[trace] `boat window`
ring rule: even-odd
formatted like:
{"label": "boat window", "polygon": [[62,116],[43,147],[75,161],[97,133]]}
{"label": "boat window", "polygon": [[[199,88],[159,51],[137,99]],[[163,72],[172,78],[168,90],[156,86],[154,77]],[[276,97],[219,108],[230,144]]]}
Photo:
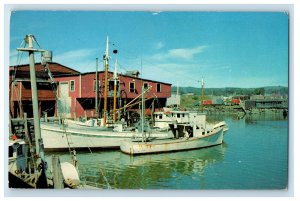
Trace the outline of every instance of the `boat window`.
{"label": "boat window", "polygon": [[177,114],[177,118],[180,118],[180,114]]}
{"label": "boat window", "polygon": [[206,134],[204,133],[206,132],[202,132],[202,135]]}

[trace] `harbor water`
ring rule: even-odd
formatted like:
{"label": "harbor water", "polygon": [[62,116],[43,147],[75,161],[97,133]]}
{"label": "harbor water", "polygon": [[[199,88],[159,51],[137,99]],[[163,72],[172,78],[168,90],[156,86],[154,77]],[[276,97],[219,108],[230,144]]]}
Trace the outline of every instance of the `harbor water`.
{"label": "harbor water", "polygon": [[[134,156],[130,156],[122,153],[118,150],[112,150],[108,151],[98,150],[77,151],[78,164],[81,180],[87,184],[99,187],[105,189],[109,188],[114,189],[283,189],[287,188],[288,178],[288,119],[284,118],[281,113],[276,114],[267,114],[247,115],[242,118],[235,115],[231,116],[213,115],[208,116],[207,120],[211,122],[225,120],[229,127],[229,129],[224,137],[224,144],[208,148],[179,152]],[[71,160],[68,152],[54,153],[59,155],[62,162]],[[46,153],[46,158],[49,162],[52,153]]]}

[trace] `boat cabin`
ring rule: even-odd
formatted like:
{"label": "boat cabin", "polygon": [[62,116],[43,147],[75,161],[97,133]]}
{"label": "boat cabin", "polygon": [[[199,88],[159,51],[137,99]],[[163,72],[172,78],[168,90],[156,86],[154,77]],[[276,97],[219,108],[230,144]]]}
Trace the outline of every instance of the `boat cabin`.
{"label": "boat cabin", "polygon": [[185,111],[169,111],[165,112],[154,112],[154,127],[164,129],[168,128],[170,123],[191,124],[195,124],[199,126],[204,128],[206,125],[206,114],[197,112]]}

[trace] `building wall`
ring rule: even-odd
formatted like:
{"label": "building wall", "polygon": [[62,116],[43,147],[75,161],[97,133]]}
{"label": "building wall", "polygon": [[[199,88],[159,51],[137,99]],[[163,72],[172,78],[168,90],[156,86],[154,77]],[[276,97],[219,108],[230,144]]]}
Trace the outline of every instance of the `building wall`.
{"label": "building wall", "polygon": [[[83,108],[78,103],[77,98],[81,98],[81,76],[79,75],[74,75],[76,76],[56,77],[55,79],[58,83],[58,96],[59,102],[58,113],[64,113],[64,110],[61,108],[68,108],[67,110],[69,114],[68,113],[67,117],[74,117],[74,113],[79,114],[84,113]],[[61,91],[62,85],[68,85],[68,90],[67,94],[68,98],[66,98],[63,96]],[[71,87],[71,82],[74,82],[74,89],[72,92]]]}
{"label": "building wall", "polygon": [[[53,76],[58,88],[57,91],[52,88],[48,74],[44,66],[39,63],[36,64],[36,77],[44,82],[38,85],[38,97],[40,106],[40,110],[47,110],[47,104],[53,108],[53,101],[56,101],[56,91],[58,100],[53,113],[52,109],[50,114],[68,113],[65,117],[73,118],[76,113],[76,117],[87,115],[87,117],[95,116],[95,93],[94,88],[95,72],[82,74],[77,71],[52,61],[49,65],[49,68]],[[148,83],[148,87],[151,86],[152,88],[149,92],[145,94],[145,98],[157,97],[160,103],[155,106],[166,106],[166,99],[171,96],[171,85],[150,80],[145,80],[141,81],[141,79],[133,76],[120,75],[120,88],[123,105],[127,100],[127,103],[141,94],[142,83],[144,82]],[[24,82],[18,81],[12,89],[10,86],[10,97],[11,109],[13,114],[20,114],[20,111],[15,112],[14,109],[19,110],[20,107],[16,104],[20,99],[25,103],[26,111],[31,110],[29,101],[32,99],[30,81],[29,64],[14,67],[10,66],[10,83],[13,76],[24,80]],[[100,71],[98,74],[98,79],[100,82],[100,91],[102,91],[99,95],[100,108],[103,108],[104,72]],[[108,93],[108,110],[112,109],[113,86]],[[133,93],[129,91],[130,82],[135,82],[135,89]],[[71,81],[74,81],[74,91],[70,90]],[[108,80],[112,80],[113,73],[109,72]],[[160,84],[161,88],[160,92],[157,91],[157,84]],[[150,100],[145,103],[150,105]],[[137,104],[134,108],[138,108]]]}
{"label": "building wall", "polygon": [[[70,110],[70,115],[67,116],[72,118],[76,117],[82,117],[86,116],[89,117],[93,117],[96,115],[95,106],[95,98],[96,94],[94,90],[95,78],[95,73],[88,73],[74,76],[58,77],[54,79],[60,84],[64,83],[68,83],[70,88],[70,81],[73,80],[75,81],[75,91],[73,92],[69,91],[68,95],[71,99]],[[119,75],[120,83],[120,89],[122,100],[122,104],[125,104],[125,99],[129,102],[141,94],[142,82],[148,83],[148,87],[152,87],[149,92],[145,94],[145,99],[157,97],[160,101],[160,106],[166,106],[166,99],[171,96],[171,85],[154,81],[146,80],[141,81],[141,79],[135,77]],[[103,96],[104,98],[104,72],[101,70],[98,74],[98,79],[100,82],[99,91],[99,99],[100,109],[99,114],[101,114],[104,107],[103,105],[104,101]],[[108,77],[108,105],[107,110],[111,111],[113,100],[112,102],[113,94],[113,87],[109,87],[109,83],[112,79],[113,74],[109,72]],[[132,92],[130,92],[130,82],[135,83],[135,90]],[[161,92],[157,92],[157,83],[159,83],[161,87]],[[117,100],[117,104],[119,108],[119,100]],[[138,108],[138,105],[137,105],[132,108]],[[58,97],[60,97],[60,92],[58,92]],[[149,100],[146,104],[149,104]]]}

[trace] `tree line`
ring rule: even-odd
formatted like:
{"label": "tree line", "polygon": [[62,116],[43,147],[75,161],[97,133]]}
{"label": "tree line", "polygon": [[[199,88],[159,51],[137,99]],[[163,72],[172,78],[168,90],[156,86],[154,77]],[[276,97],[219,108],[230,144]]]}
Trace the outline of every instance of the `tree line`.
{"label": "tree line", "polygon": [[[218,88],[205,88],[204,91],[205,95],[223,96],[242,95],[250,95],[248,96],[255,95],[262,95],[273,94],[284,95],[288,95],[288,87],[280,86],[269,86],[269,87],[249,88],[236,88],[232,87]],[[201,88],[191,87],[179,87],[179,92],[182,96],[182,94],[192,93],[195,95],[201,95],[202,91]],[[172,93],[176,93],[177,91],[177,87],[172,87]]]}

